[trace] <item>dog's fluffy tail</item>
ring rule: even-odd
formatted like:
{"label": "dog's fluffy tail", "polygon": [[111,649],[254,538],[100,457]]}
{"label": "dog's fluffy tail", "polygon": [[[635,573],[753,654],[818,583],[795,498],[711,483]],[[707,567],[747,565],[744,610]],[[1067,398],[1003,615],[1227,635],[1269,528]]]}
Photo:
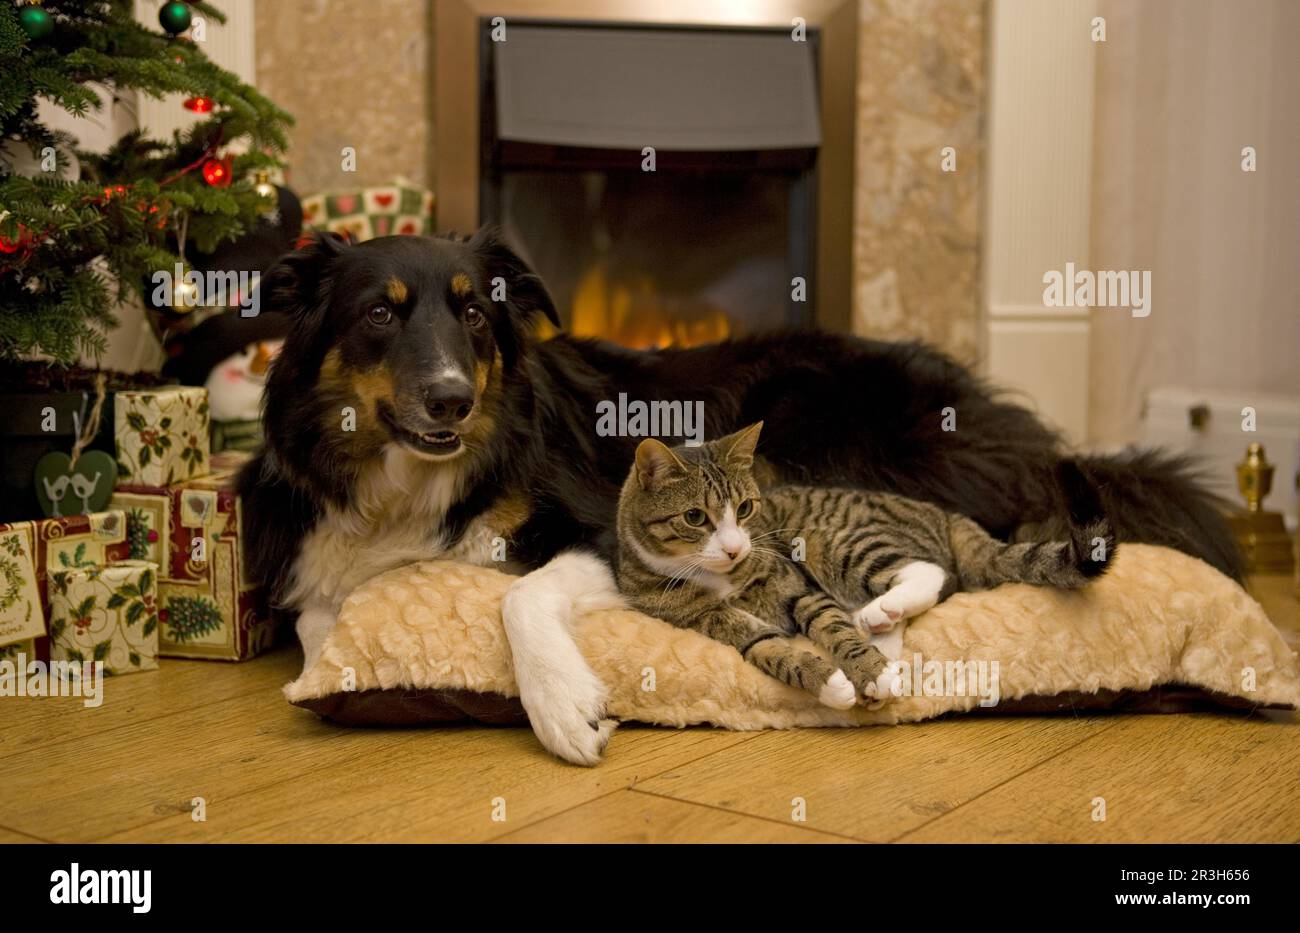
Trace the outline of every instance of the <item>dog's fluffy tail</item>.
{"label": "dog's fluffy tail", "polygon": [[[1095,486],[1101,498],[1101,504],[1119,542],[1134,542],[1167,546],[1198,557],[1239,582],[1245,575],[1244,559],[1225,518],[1227,503],[1204,487],[1202,472],[1191,459],[1151,450],[1131,449],[1116,455],[1080,457],[1074,460],[1090,485]],[[1035,529],[1032,536],[1042,541],[1068,534],[1064,513],[1059,520]]]}

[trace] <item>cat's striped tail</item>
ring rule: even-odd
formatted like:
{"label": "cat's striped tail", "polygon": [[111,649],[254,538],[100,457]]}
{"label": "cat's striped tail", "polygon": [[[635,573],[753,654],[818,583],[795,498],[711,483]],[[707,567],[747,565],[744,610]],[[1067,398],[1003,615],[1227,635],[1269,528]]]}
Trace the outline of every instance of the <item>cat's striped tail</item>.
{"label": "cat's striped tail", "polygon": [[1036,585],[1078,588],[1105,572],[1117,548],[1115,532],[1104,511],[1098,489],[1085,476],[1074,460],[1063,460],[1057,467],[1056,475],[1068,513],[1068,539],[1025,543],[1006,544],[991,537],[974,523],[956,522],[952,529],[952,543],[962,589],[986,589],[1008,582],[1022,582]]}

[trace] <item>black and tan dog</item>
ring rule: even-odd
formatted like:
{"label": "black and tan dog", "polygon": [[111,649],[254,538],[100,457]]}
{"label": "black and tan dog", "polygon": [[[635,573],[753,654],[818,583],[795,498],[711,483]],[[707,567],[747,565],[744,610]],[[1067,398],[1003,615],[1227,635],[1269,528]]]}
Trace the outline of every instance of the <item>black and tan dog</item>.
{"label": "black and tan dog", "polygon": [[[618,494],[640,437],[597,435],[597,406],[618,397],[703,404],[706,437],[714,437],[761,420],[766,424],[759,452],[777,477],[890,491],[965,513],[999,537],[1053,537],[1068,524],[1053,474],[1063,446],[1029,411],[1000,399],[968,370],[928,348],[806,332],[769,335],[688,349],[640,352],[563,336],[541,342],[533,336],[536,315],[559,322],[543,283],[496,237],[486,231],[469,240],[391,237],[349,246],[327,237],[288,257],[263,280],[265,306],[294,316],[293,329],[268,379],[265,402],[266,445],[242,477],[250,568],[268,584],[277,604],[298,615],[298,630],[311,664],[350,590],[377,573],[410,560],[447,557],[532,571],[514,586],[504,608],[522,700],[545,747],[573,762],[597,762],[612,725],[603,719],[604,691],[573,645],[568,628],[574,613],[616,601],[608,567]],[[1184,465],[1149,453],[1081,461],[1121,539],[1171,545],[1239,576],[1239,557],[1212,498],[1195,485]]]}

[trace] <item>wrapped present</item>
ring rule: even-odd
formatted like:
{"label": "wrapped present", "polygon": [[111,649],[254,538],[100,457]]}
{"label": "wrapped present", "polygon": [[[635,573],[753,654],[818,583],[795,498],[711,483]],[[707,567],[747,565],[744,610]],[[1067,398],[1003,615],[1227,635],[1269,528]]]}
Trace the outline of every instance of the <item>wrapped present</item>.
{"label": "wrapped present", "polygon": [[126,511],[131,558],[153,561],[160,566],[158,586],[160,652],[163,656],[241,660],[252,657],[274,644],[274,623],[256,587],[250,585],[242,564],[242,506],[233,486],[235,475],[248,455],[227,453],[214,456],[212,475],[166,487],[119,486],[113,499],[114,507]]}
{"label": "wrapped present", "polygon": [[100,567],[128,556],[126,514],[121,511],[111,511],[16,523],[0,523],[0,648],[7,657],[19,652],[41,660],[49,660],[49,648],[46,624],[50,614],[49,579],[53,573],[75,569]]}
{"label": "wrapped present", "polygon": [[50,575],[50,659],[79,662],[102,661],[106,673],[117,675],[155,669],[158,665],[157,565],[151,562],[127,560],[105,566],[56,571]]}
{"label": "wrapped present", "polygon": [[37,585],[33,545],[22,531],[13,530],[0,533],[0,647],[30,644],[34,652],[34,640],[46,634],[45,618]]}
{"label": "wrapped present", "polygon": [[219,421],[214,419],[211,424],[211,451],[214,456],[220,452],[235,451],[252,452],[259,447],[263,438],[262,422],[258,419],[248,420],[231,420]]}
{"label": "wrapped present", "polygon": [[39,639],[28,639],[0,646],[0,662],[7,661],[24,664],[33,660],[49,661],[48,638],[43,637]]}
{"label": "wrapped present", "polygon": [[389,235],[429,235],[432,231],[432,213],[434,198],[432,192],[399,178],[389,185],[322,193],[302,200],[304,225],[345,235],[356,242]]}
{"label": "wrapped present", "polygon": [[207,391],[202,387],[169,386],[155,389],[118,392],[114,403],[115,444],[118,467],[118,484],[164,487],[174,483],[205,476],[209,472],[210,449]]}

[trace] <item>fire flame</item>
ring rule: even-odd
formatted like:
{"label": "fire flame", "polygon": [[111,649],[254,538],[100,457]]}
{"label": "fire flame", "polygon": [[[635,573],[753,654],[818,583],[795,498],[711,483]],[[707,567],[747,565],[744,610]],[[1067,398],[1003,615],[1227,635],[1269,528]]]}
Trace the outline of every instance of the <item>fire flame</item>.
{"label": "fire flame", "polygon": [[610,276],[603,262],[596,262],[584,275],[575,291],[570,330],[576,336],[600,337],[632,348],[661,348],[671,346],[692,346],[724,339],[730,334],[729,320],[723,310],[706,302],[671,300],[661,295],[652,278],[646,275],[634,275],[618,281]]}

